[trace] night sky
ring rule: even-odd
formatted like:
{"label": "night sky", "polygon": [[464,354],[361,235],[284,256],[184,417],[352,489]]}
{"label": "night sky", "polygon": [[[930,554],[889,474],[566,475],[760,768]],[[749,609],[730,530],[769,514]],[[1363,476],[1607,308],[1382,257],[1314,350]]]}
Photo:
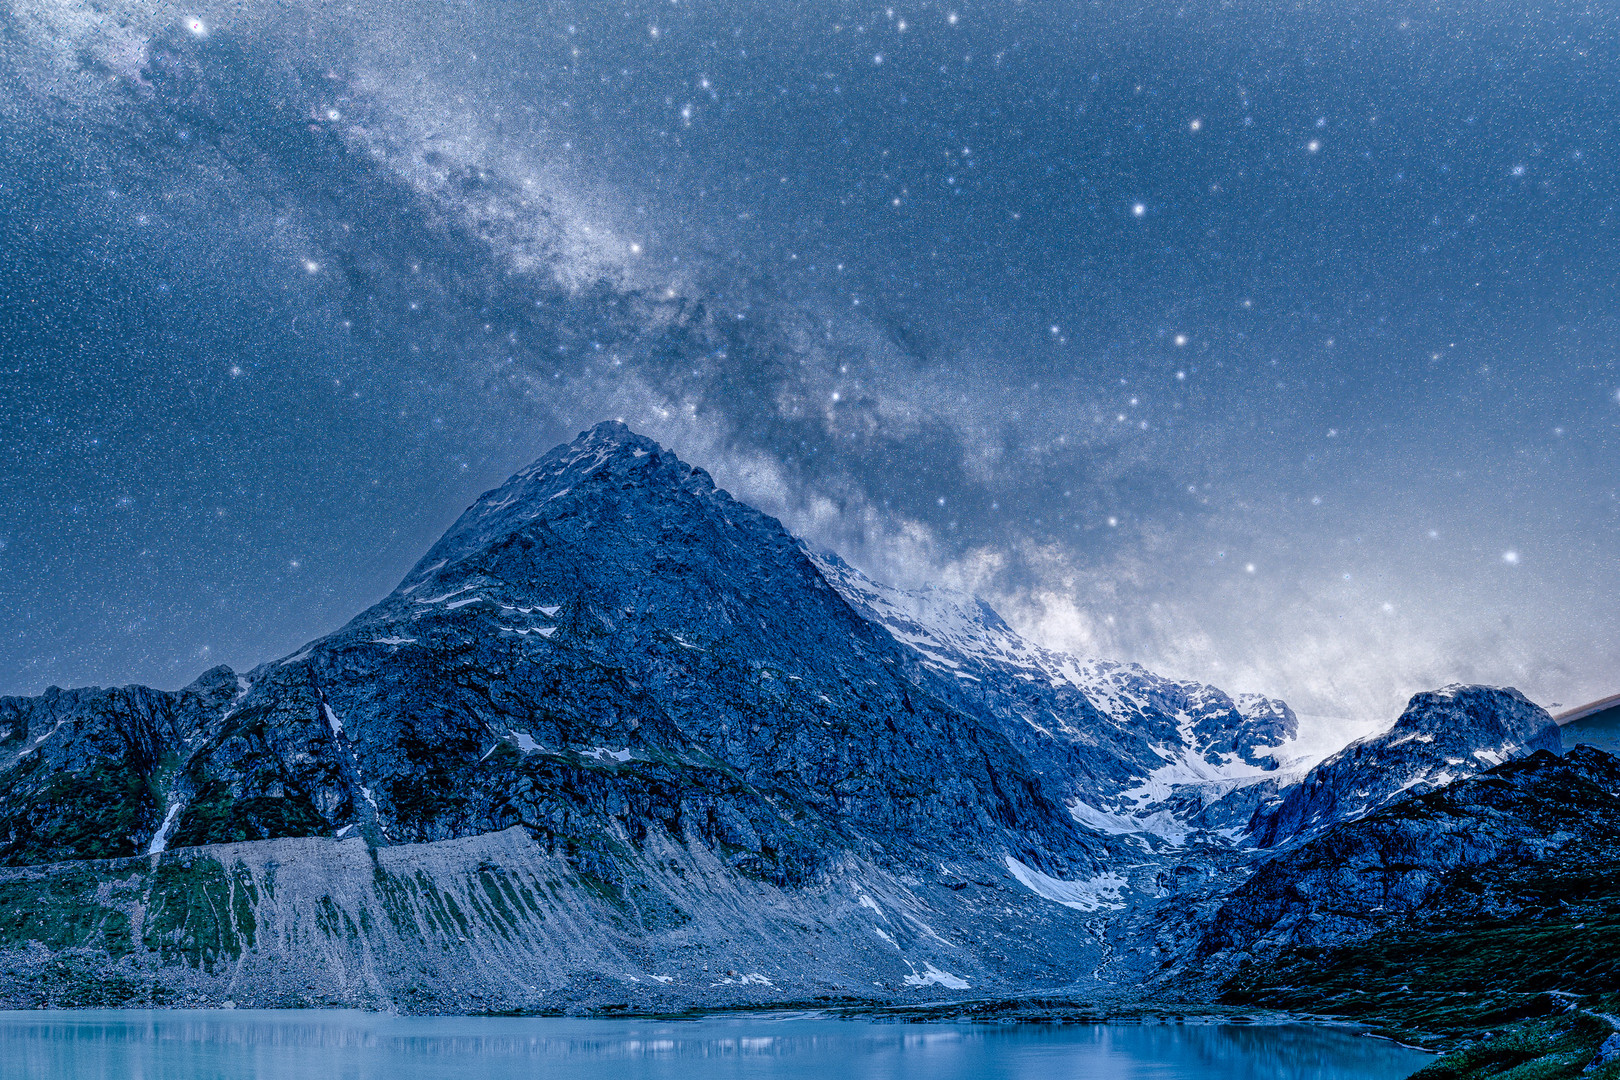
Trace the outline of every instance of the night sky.
{"label": "night sky", "polygon": [[1620,688],[1620,3],[1384,3],[688,3],[405,2],[193,4],[14,0],[0,29],[0,693],[137,681],[173,688],[217,662],[247,668],[333,628],[382,595],[477,494],[598,419],[619,418],[710,470],[720,484],[882,579],[970,587],[1044,643],[1287,699],[1303,713],[1357,723],[1393,717],[1408,694],[1454,680],[1516,685],[1544,705],[1573,704]]}

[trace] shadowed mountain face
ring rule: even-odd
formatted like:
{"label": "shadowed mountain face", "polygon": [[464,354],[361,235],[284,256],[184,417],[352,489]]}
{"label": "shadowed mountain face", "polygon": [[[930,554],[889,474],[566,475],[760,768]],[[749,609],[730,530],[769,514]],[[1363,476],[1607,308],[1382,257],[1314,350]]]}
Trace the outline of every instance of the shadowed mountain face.
{"label": "shadowed mountain face", "polygon": [[[5,857],[14,864],[234,841],[361,832],[382,844],[441,840],[523,826],[610,878],[613,844],[657,830],[723,847],[737,870],[784,882],[808,880],[835,851],[1010,853],[1035,866],[1092,865],[1069,815],[1047,798],[1002,736],[941,699],[931,679],[905,673],[901,645],[852,611],[779,524],[716,489],[707,475],[618,424],[602,424],[479,498],[392,594],[337,632],[238,681],[222,670],[177,696],[141,690],[84,692],[6,704],[29,768],[45,784],[12,827]],[[120,816],[93,845],[61,839],[62,826],[25,824],[43,814],[78,819],[80,797],[110,801]],[[78,739],[104,713],[120,734]],[[41,724],[60,711],[71,730],[40,738]]]}
{"label": "shadowed mountain face", "polygon": [[[1376,1022],[1404,1037],[1431,1040],[1534,1017],[1574,1013],[1584,997],[1594,1009],[1620,986],[1620,888],[1613,870],[1620,861],[1620,758],[1580,745],[1563,758],[1544,749],[1427,793],[1396,801],[1360,820],[1340,824],[1266,862],[1221,904],[1198,948],[1206,969],[1237,975],[1225,988],[1229,1000],[1315,1013],[1332,1012]],[[1557,1050],[1544,1030],[1539,1041],[1517,1051],[1520,1061]],[[1462,1070],[1447,1075],[1497,1075],[1513,1060],[1505,1053],[1478,1073]],[[1522,1075],[1576,1075],[1592,1054],[1587,1048],[1566,1072],[1547,1070]]]}

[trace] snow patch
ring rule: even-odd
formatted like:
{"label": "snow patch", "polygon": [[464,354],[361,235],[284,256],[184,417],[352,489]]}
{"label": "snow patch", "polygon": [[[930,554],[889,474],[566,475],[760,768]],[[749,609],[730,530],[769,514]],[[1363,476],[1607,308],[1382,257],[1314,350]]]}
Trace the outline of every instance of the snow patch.
{"label": "snow patch", "polygon": [[542,749],[529,732],[513,730],[509,732],[509,736],[515,741],[519,749],[524,753],[538,752]]}
{"label": "snow patch", "polygon": [[916,987],[931,985],[939,985],[948,989],[959,990],[970,988],[970,983],[929,963],[925,963],[923,972],[919,975],[913,968],[913,973],[904,978],[905,985]]}
{"label": "snow patch", "polygon": [[418,639],[394,636],[380,637],[371,639],[371,643],[376,643],[395,646],[405,644],[416,643]]}
{"label": "snow patch", "polygon": [[430,605],[443,602],[470,590],[476,587],[472,582],[451,591],[432,598],[418,598],[415,602],[419,604]]}
{"label": "snow patch", "polygon": [[713,986],[736,985],[756,985],[769,986],[773,985],[769,978],[760,973],[745,973],[733,978],[728,976],[712,984]]}
{"label": "snow patch", "polygon": [[341,722],[327,703],[323,701],[321,707],[332,733],[334,737],[340,736],[344,730]]}
{"label": "snow patch", "polygon": [[66,717],[58,720],[53,727],[36,738],[33,743],[17,755],[18,760],[35,750],[59,730],[67,721]]}
{"label": "snow patch", "polygon": [[183,803],[177,800],[170,802],[164,820],[149,844],[147,851],[147,855],[156,855],[165,851],[169,840],[183,807]]}
{"label": "snow patch", "polygon": [[1029,867],[1011,856],[1005,856],[1005,862],[1009,871],[1019,882],[1043,898],[1083,912],[1090,912],[1102,909],[1116,909],[1124,907],[1120,894],[1128,885],[1128,880],[1112,871],[1087,880],[1065,881],[1051,877]]}

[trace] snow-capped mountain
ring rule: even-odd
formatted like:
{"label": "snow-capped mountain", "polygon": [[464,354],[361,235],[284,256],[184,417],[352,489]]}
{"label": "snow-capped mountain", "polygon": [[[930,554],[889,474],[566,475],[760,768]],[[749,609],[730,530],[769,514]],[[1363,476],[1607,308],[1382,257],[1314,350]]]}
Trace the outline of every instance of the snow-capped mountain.
{"label": "snow-capped mountain", "polygon": [[1513,692],[1459,687],[1420,697],[1392,730],[1325,761],[1302,786],[1279,763],[1298,727],[1284,703],[1163,678],[1134,665],[1081,660],[1028,643],[980,600],[939,589],[905,592],[875,583],[830,555],[812,556],[774,520],[731,498],[704,473],[619,424],[601,424],[479,497],[390,594],[336,631],[243,675],[215,667],[182,691],[91,688],[0,700],[0,1003],[364,1004],[412,1009],[666,1008],[948,993],[1011,993],[1076,983],[1128,991],[1173,956],[1187,963],[1201,927],[1268,853],[1238,841],[1252,814],[1266,840],[1321,829],[1549,740],[1545,715]]}
{"label": "snow-capped mountain", "polygon": [[1258,808],[1249,830],[1261,846],[1272,846],[1298,837],[1313,835],[1338,822],[1363,818],[1405,794],[1423,794],[1539,750],[1562,751],[1560,728],[1550,715],[1512,688],[1452,685],[1415,695],[1390,729],[1354,742],[1317,764],[1302,780]]}
{"label": "snow-capped mountain", "polygon": [[1252,802],[1225,814],[1210,811],[1234,792],[1266,780],[1271,794],[1298,731],[1298,719],[1285,702],[1255,694],[1230,695],[1209,685],[1163,678],[1135,664],[1073,657],[1026,640],[981,598],[935,586],[909,592],[876,582],[832,554],[813,555],[823,575],[857,610],[916,652],[921,665],[943,676],[964,708],[993,719],[1060,792],[1075,819],[1090,830],[1108,834],[1144,834],[1179,843],[1195,829],[1216,829],[1232,837],[1253,809]]}

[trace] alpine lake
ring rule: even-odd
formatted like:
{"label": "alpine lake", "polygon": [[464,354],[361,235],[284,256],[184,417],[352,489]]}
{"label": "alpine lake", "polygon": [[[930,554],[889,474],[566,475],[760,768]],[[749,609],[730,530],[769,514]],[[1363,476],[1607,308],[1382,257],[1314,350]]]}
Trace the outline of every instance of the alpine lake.
{"label": "alpine lake", "polygon": [[557,1080],[724,1080],[734,1077],[918,1080],[1225,1080],[1391,1080],[1408,1075],[1433,1059],[1426,1053],[1338,1028],[1296,1024],[1175,1023],[1082,1025],[905,1023],[836,1018],[810,1013],[732,1014],[687,1020],[448,1017],[410,1017],[354,1011],[212,1010],[132,1011],[0,1011],[0,1078],[96,1080],[404,1080],[546,1078]]}

